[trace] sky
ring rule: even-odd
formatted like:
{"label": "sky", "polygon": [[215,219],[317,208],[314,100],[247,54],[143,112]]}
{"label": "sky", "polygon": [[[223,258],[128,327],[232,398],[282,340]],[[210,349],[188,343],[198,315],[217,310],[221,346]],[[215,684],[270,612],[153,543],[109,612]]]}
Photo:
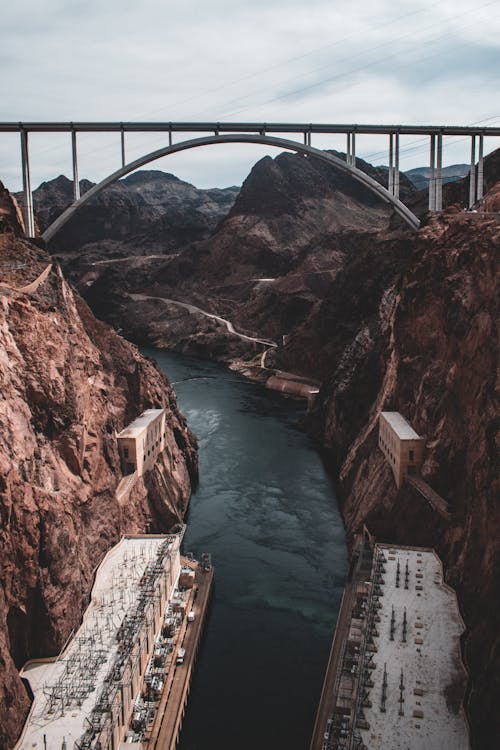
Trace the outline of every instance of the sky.
{"label": "sky", "polygon": [[[218,121],[392,124],[500,125],[500,0],[399,0],[260,0],[36,0],[18,0],[3,4],[0,31],[0,121]],[[199,148],[152,163],[149,168],[166,170],[200,187],[240,185],[255,162],[265,154],[277,155],[276,149],[232,144]],[[29,136],[33,187],[60,174],[71,176],[71,144],[69,134]],[[79,175],[97,182],[122,165],[119,134],[78,135]],[[0,180],[13,191],[21,188],[19,134],[0,134]],[[428,163],[428,138],[402,137],[400,168],[404,170]],[[388,162],[386,136],[357,136],[357,154],[375,164]],[[160,134],[127,134],[127,162],[166,144],[168,139]],[[469,161],[470,140],[450,137],[444,140],[444,165]],[[345,150],[345,136],[313,136],[312,146]],[[500,146],[500,139],[487,139],[486,151]]]}

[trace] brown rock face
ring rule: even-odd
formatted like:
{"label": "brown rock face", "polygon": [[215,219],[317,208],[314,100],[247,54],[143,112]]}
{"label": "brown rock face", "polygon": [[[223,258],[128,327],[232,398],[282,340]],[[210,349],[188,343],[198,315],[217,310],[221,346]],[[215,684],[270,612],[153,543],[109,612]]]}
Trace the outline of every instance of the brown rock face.
{"label": "brown rock face", "polygon": [[[138,255],[146,253],[165,253],[206,236],[215,228],[218,222],[230,209],[238,193],[238,188],[200,190],[170,174],[155,170],[142,170],[128,176],[109,187],[83,207],[75,216],[54,238],[51,244],[51,251],[68,252],[84,246],[87,254],[106,258],[122,255]],[[34,209],[43,232],[73,201],[73,182],[62,175],[55,179],[44,183],[33,193]],[[83,179],[80,184],[81,195],[93,187],[93,183]],[[17,194],[21,204],[24,195]]]}
{"label": "brown rock face", "polygon": [[[319,441],[327,446],[329,466],[338,475],[347,529],[350,535],[365,523],[380,540],[435,547],[444,562],[449,583],[456,588],[468,631],[463,650],[471,676],[470,713],[475,748],[496,748],[500,694],[500,600],[498,586],[500,571],[498,354],[499,224],[496,218],[461,212],[469,180],[445,186],[444,201],[458,204],[430,222],[418,235],[396,228],[386,208],[322,171],[306,158],[282,156],[275,160],[265,159],[253,170],[229,215],[210,238],[185,248],[177,258],[100,266],[79,260],[74,273],[93,308],[135,337],[145,326],[150,340],[168,347],[173,329],[180,347],[226,359],[237,354],[261,361],[254,351],[237,352],[223,340],[227,335],[205,318],[186,320],[188,313],[155,301],[136,302],[128,293],[141,293],[188,301],[231,320],[239,331],[275,340],[280,346],[268,352],[265,365],[323,380],[313,426]],[[391,473],[377,447],[377,418],[382,409],[400,410],[427,439],[424,479],[450,504],[451,521],[444,520],[407,484],[397,491]],[[487,211],[497,211],[500,150],[485,160]],[[427,211],[427,196],[421,192],[413,206],[421,215]]]}
{"label": "brown rock face", "polygon": [[[94,318],[84,302],[73,293],[56,266],[34,292],[26,294],[13,291],[33,280],[51,263],[46,253],[9,233],[0,235],[1,280],[11,287],[0,286],[0,560],[2,568],[0,591],[0,747],[12,747],[29,708],[29,699],[16,671],[27,658],[57,654],[74,627],[78,626],[93,580],[93,572],[108,549],[125,533],[166,530],[182,517],[197,476],[196,443],[177,407],[170,384],[153,363],[141,357],[136,349]],[[157,468],[144,481],[139,480],[128,498],[119,502],[114,493],[121,476],[115,433],[147,407],[166,407],[168,428],[167,445]]]}
{"label": "brown rock face", "polygon": [[[366,247],[378,231],[387,229],[391,222],[391,210],[368,190],[320,162],[295,155],[281,154],[275,159],[267,157],[257,163],[246,180],[231,210],[210,237],[183,248],[175,257],[132,259],[119,263],[97,262],[84,251],[80,257],[68,256],[64,259],[65,268],[97,315],[123,329],[127,336],[159,345],[227,360],[240,356],[254,357],[255,351],[251,344],[228,334],[227,329],[200,317],[194,318],[174,306],[157,305],[130,299],[129,293],[141,293],[190,302],[233,321],[238,331],[280,339],[303,321],[317,301],[323,297],[342,264],[344,252],[356,252],[359,235]],[[364,163],[363,168],[382,182],[388,175]],[[278,281],[270,286],[260,282],[262,278]]]}
{"label": "brown rock face", "polygon": [[[350,534],[365,524],[383,541],[434,546],[445,563],[448,582],[456,588],[468,630],[463,651],[471,676],[470,710],[474,747],[493,750],[500,735],[498,708],[500,697],[500,600],[498,587],[500,559],[500,521],[498,455],[500,440],[499,397],[499,267],[500,225],[497,219],[452,212],[436,217],[420,234],[401,280],[382,295],[376,319],[360,319],[357,333],[336,360],[336,368],[324,386],[318,408],[324,441],[330,446],[332,458],[340,473],[344,518]],[[423,477],[449,502],[452,520],[446,523],[408,484],[397,491],[388,465],[377,447],[377,417],[383,408],[402,412],[427,442]],[[365,276],[359,276],[360,296],[372,272],[368,268]]]}

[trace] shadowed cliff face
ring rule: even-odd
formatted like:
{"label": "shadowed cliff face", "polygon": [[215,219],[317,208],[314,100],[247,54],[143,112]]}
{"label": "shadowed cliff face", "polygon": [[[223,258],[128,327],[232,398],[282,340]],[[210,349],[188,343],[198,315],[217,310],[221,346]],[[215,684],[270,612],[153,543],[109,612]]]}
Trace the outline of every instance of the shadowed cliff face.
{"label": "shadowed cliff face", "polygon": [[[456,588],[468,631],[464,653],[473,680],[470,707],[475,748],[494,748],[500,732],[498,720],[500,653],[500,606],[498,584],[500,569],[500,522],[498,456],[500,433],[498,375],[499,270],[500,222],[477,215],[448,212],[436,217],[419,235],[402,277],[382,295],[376,317],[358,319],[358,330],[336,359],[334,370],[324,384],[316,410],[321,439],[329,448],[330,460],[339,468],[345,523],[350,534],[365,524],[381,541],[434,546],[445,563],[448,582]],[[422,475],[449,503],[452,516],[449,524],[439,517],[409,485],[397,491],[389,468],[377,446],[377,418],[382,409],[399,410],[426,439],[427,449]],[[373,276],[368,267],[366,275],[358,275],[360,297]],[[355,327],[355,310],[349,310],[344,317]],[[325,319],[319,310],[318,324]]]}
{"label": "shadowed cliff face", "polygon": [[[147,170],[134,173],[112,185],[85,205],[55,237],[51,244],[52,251],[70,252],[85,245],[85,252],[96,257],[115,257],[120,255],[169,252],[188,243],[208,236],[230,209],[238,193],[238,188],[200,190],[170,174],[155,170]],[[73,182],[62,175],[55,179],[44,183],[33,193],[34,207],[42,231],[54,221],[73,201]],[[93,183],[82,179],[80,186],[82,195],[92,187]]]}
{"label": "shadowed cliff face", "polygon": [[[196,443],[176,405],[175,398],[166,378],[130,344],[95,319],[85,303],[75,295],[55,266],[39,286],[28,293],[14,291],[37,278],[51,261],[47,254],[11,233],[0,234],[0,557],[2,572],[0,591],[0,747],[11,747],[20,731],[30,703],[16,671],[27,658],[57,654],[80,618],[88,600],[94,571],[107,550],[125,533],[166,530],[182,516],[197,476]],[[139,480],[128,499],[119,502],[114,492],[121,477],[115,434],[145,408],[162,406],[167,410],[167,446],[156,470],[145,481]]]}

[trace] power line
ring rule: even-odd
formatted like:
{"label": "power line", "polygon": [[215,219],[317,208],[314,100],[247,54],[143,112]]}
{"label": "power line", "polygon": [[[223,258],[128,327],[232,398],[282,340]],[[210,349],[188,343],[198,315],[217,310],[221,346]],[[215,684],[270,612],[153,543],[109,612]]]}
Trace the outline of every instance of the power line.
{"label": "power line", "polygon": [[[293,90],[267,100],[261,104],[256,105],[258,109],[275,102],[280,101],[339,79],[344,79],[369,68],[376,64],[401,56],[401,51],[394,51],[396,52],[374,61],[369,61],[360,66],[351,69],[319,80],[315,82]],[[432,39],[422,42],[415,42],[414,48],[420,48],[454,35],[458,29],[454,29],[444,34],[438,34]],[[249,110],[250,106],[224,114],[224,117],[231,117],[235,115]],[[367,54],[375,50],[387,47],[389,43],[385,42],[369,49],[364,53]],[[330,67],[333,63],[330,64],[301,75],[300,77],[311,74]],[[247,99],[254,94],[248,94],[233,100],[235,103],[242,100]],[[350,61],[352,57],[351,55],[335,62],[336,65],[343,62]],[[414,37],[416,32],[411,32],[398,38],[400,40],[409,37]],[[496,4],[496,0],[479,7],[484,8]],[[433,24],[422,30],[425,31],[435,28],[438,24]],[[472,11],[467,11],[456,17],[467,15],[472,12],[476,12],[479,8]],[[458,30],[464,30],[475,24],[467,24]],[[461,44],[456,46],[467,46],[470,42],[464,42]]]}
{"label": "power line", "polygon": [[[245,81],[260,77],[264,74],[288,65],[293,62],[301,60],[323,51],[334,48],[351,39],[359,37],[359,33],[352,33],[334,42],[314,48],[302,54],[288,58],[276,64],[262,68],[247,75],[208,90],[203,93],[198,94],[170,105],[170,109],[184,105],[193,101],[198,101],[200,97],[204,97],[220,91],[240,84]],[[398,22],[420,14],[429,10],[434,7],[441,6],[440,2],[431,5],[394,18],[384,23],[377,26],[371,26],[375,18],[365,20],[370,31],[377,31]],[[162,108],[145,114],[143,112],[140,116],[149,116],[160,112],[164,112],[166,108]]]}

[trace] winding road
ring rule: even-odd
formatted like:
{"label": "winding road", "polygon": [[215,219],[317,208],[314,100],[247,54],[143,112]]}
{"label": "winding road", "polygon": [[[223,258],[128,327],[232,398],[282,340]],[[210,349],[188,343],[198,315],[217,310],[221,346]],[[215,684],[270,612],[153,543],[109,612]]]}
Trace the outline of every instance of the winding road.
{"label": "winding road", "polygon": [[236,331],[232,323],[222,317],[204,310],[194,305],[169,298],[159,297],[150,295],[138,294],[131,294],[130,296],[134,301],[149,300],[159,300],[169,304],[173,304],[182,307],[192,313],[199,314],[216,321],[225,326],[230,334],[234,335],[243,340],[261,344],[268,347],[277,347],[276,343],[272,341],[256,337],[249,336],[240,332]]}
{"label": "winding road", "polygon": [[134,255],[117,258],[107,259],[92,262],[91,264],[92,266],[103,265],[109,265],[118,263],[122,263],[132,261],[141,261],[151,259],[169,259],[173,258],[176,254],[167,255],[163,254],[153,254],[151,255]]}

